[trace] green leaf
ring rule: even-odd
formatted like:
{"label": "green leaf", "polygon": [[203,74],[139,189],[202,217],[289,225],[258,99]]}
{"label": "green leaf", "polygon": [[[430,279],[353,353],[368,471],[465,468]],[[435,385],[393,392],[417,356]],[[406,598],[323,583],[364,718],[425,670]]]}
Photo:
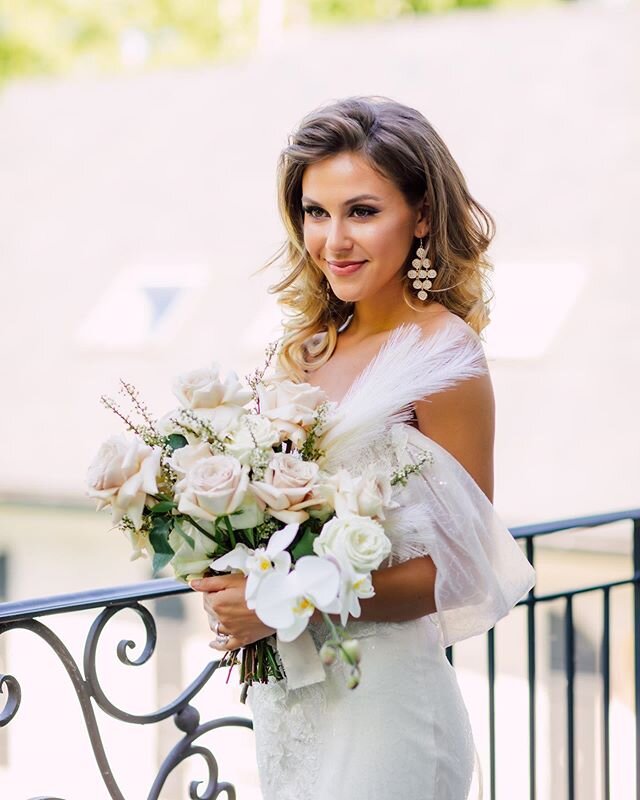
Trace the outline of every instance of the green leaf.
{"label": "green leaf", "polygon": [[158,502],[154,507],[150,509],[150,513],[154,515],[165,513],[171,510],[177,506],[173,501],[167,500]]}
{"label": "green leaf", "polygon": [[174,433],[166,437],[169,447],[174,451],[182,448],[188,444],[187,440],[185,436],[181,434]]}
{"label": "green leaf", "polygon": [[221,517],[222,518],[226,527],[232,549],[236,548],[236,540],[233,528],[230,521],[228,516]]}
{"label": "green leaf", "polygon": [[153,557],[153,578],[157,577],[158,573],[170,562],[173,556],[173,552],[167,553],[161,552],[163,553],[155,553]]}
{"label": "green leaf", "polygon": [[172,528],[173,522],[172,518],[166,519],[167,518],[154,517],[152,528],[149,535],[149,540],[153,549],[156,554],[168,554],[172,557],[174,552],[169,543],[168,538]]}
{"label": "green leaf", "polygon": [[291,551],[294,561],[298,560],[301,557],[314,554],[313,543],[317,536],[311,529],[307,528],[304,532]]}

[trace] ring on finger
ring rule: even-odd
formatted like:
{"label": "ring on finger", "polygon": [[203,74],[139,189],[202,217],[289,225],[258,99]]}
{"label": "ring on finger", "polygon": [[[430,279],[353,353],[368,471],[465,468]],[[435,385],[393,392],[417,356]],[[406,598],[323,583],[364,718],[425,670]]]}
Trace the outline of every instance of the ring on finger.
{"label": "ring on finger", "polygon": [[214,628],[215,638],[216,643],[223,645],[226,645],[229,641],[231,637],[229,634],[225,634],[220,631],[220,623],[221,622],[217,621]]}

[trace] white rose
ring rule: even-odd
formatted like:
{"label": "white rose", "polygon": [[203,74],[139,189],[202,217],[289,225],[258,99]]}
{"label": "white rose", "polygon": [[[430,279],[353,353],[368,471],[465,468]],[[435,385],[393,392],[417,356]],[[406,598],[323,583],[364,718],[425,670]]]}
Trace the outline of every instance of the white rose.
{"label": "white rose", "polygon": [[318,483],[319,468],[316,463],[303,460],[290,454],[277,453],[271,458],[262,481],[253,481],[249,488],[272,516],[286,523],[300,523],[308,519],[309,514],[305,509],[311,507],[320,507],[326,504]]}
{"label": "white rose", "polygon": [[301,446],[306,437],[306,430],[313,422],[316,409],[328,399],[323,390],[307,383],[296,383],[288,379],[282,379],[258,388],[258,396],[260,413],[272,421],[279,431],[282,439],[291,439],[296,446]]}
{"label": "white rose", "polygon": [[181,448],[176,449],[168,460],[169,465],[178,475],[182,477],[201,459],[211,457],[213,454],[208,443],[201,442],[195,445],[187,445]]}
{"label": "white rose", "polygon": [[175,491],[178,502],[178,510],[182,513],[198,518],[212,521],[221,516],[231,514],[240,507],[245,497],[249,483],[248,468],[231,456],[216,455],[198,460],[186,473],[182,479],[176,484]]}
{"label": "white rose", "polygon": [[330,478],[327,483],[330,501],[335,509],[337,516],[341,517],[351,514],[377,518],[384,521],[384,508],[395,508],[398,504],[392,501],[392,486],[386,473],[371,465],[360,475],[355,477],[343,469]]}
{"label": "white rose", "polygon": [[96,456],[88,468],[87,480],[88,486],[87,494],[98,499],[98,510],[111,505],[114,524],[119,523],[125,515],[129,517],[138,531],[141,527],[143,509],[148,494],[158,494],[157,479],[160,473],[161,449],[144,444],[134,433],[127,433],[112,436],[102,444]]}
{"label": "white rose", "polygon": [[333,556],[340,564],[346,560],[357,573],[365,574],[377,569],[391,551],[391,543],[380,524],[371,518],[353,514],[342,517],[334,517],[325,524],[320,534],[315,540],[313,545],[315,553],[320,556]]}
{"label": "white rose", "polygon": [[190,580],[202,577],[205,571],[209,566],[217,548],[217,544],[194,526],[187,522],[180,522],[180,529],[193,540],[194,546],[187,540],[174,528],[169,535],[169,543],[175,554],[169,563],[174,571],[176,578],[183,580]]}
{"label": "white rose", "polygon": [[172,388],[175,395],[184,407],[195,409],[213,409],[223,405],[244,406],[252,397],[251,391],[240,383],[237,376],[234,372],[229,372],[224,381],[220,377],[218,364],[213,364],[211,368],[204,368],[196,369],[180,375],[174,380]]}
{"label": "white rose", "polygon": [[240,418],[237,427],[230,433],[230,439],[226,445],[226,451],[238,459],[241,463],[251,465],[252,457],[256,449],[270,452],[280,439],[278,431],[269,419],[261,415],[248,414]]}

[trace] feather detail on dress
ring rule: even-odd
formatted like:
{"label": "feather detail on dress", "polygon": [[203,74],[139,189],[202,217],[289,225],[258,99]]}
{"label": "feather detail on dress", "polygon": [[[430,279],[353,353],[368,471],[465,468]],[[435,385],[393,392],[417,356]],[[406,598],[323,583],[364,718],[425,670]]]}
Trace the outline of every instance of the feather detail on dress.
{"label": "feather detail on dress", "polygon": [[397,508],[385,511],[385,519],[382,523],[386,533],[392,544],[392,563],[400,563],[416,557],[427,555],[429,551],[427,543],[428,537],[424,534],[429,527],[431,520],[428,507],[425,503],[412,502],[405,504],[400,504]]}
{"label": "feather detail on dress", "polygon": [[325,454],[321,462],[322,467],[329,470],[351,463],[362,453],[388,433],[393,425],[410,421],[412,414],[412,404],[451,387],[460,381],[487,373],[484,353],[475,332],[448,325],[425,339],[418,324],[401,325],[393,330],[374,358],[355,380],[328,420],[319,444]]}

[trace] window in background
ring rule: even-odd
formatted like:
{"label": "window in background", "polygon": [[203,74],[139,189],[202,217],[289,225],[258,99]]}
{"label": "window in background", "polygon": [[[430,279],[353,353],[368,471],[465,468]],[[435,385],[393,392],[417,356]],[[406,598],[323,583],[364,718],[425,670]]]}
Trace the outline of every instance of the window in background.
{"label": "window in background", "polygon": [[117,276],[82,322],[76,333],[76,339],[82,348],[113,351],[132,350],[151,344],[170,342],[184,322],[189,320],[195,307],[210,276],[210,270],[202,264],[190,264],[170,263],[157,264],[148,262],[133,265],[126,268]]}

